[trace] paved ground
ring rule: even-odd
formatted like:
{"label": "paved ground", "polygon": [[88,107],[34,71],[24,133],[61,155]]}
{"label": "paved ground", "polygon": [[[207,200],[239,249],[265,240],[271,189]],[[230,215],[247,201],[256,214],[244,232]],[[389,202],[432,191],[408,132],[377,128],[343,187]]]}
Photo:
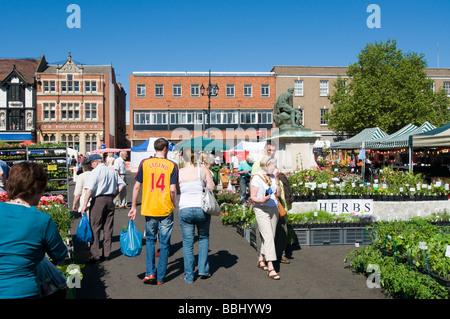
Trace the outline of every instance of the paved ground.
{"label": "paved ground", "polygon": [[[178,210],[174,212],[175,224],[172,237],[172,250],[169,258],[165,283],[159,286],[153,285],[145,285],[141,283],[145,270],[145,241],[141,256],[132,258],[121,255],[120,248],[119,235],[123,226],[127,225],[128,220],[127,216],[128,210],[120,209],[115,212],[115,218],[112,259],[97,265],[87,265],[83,268],[84,278],[76,292],[77,298],[86,299],[234,299],[387,299],[380,288],[369,289],[366,285],[366,277],[352,273],[343,263],[345,256],[354,246],[315,247],[304,247],[294,251],[291,264],[281,264],[278,269],[281,280],[275,281],[268,278],[265,272],[256,267],[257,252],[230,226],[224,226],[218,217],[212,217],[210,236],[210,269],[213,277],[205,280],[198,279],[192,284],[185,283],[183,273],[182,240],[178,219]],[[84,263],[88,257],[88,247],[76,245],[76,253],[79,263]],[[140,215],[136,219],[136,225],[139,231],[144,232],[144,217]],[[129,175],[128,194],[130,204],[133,182],[133,174]],[[76,218],[73,228],[75,233],[79,218]],[[198,249],[198,242],[194,248]]]}

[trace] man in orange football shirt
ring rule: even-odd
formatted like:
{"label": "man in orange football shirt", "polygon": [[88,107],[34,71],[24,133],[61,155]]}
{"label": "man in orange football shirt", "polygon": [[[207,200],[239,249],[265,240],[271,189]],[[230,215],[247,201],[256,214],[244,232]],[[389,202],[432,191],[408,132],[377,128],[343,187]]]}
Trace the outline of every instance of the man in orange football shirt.
{"label": "man in orange football shirt", "polygon": [[[145,159],[141,162],[135,178],[136,181],[133,190],[131,211],[127,214],[132,221],[136,216],[136,204],[138,195],[142,186],[142,192],[141,215],[145,216],[146,224],[146,271],[143,283],[151,283],[156,280],[158,284],[162,284],[164,280],[167,265],[171,234],[173,227],[173,212],[178,181],[178,167],[176,163],[167,159],[167,155],[169,148],[169,142],[164,138],[159,138],[154,143],[154,147],[156,151],[155,156]],[[155,261],[155,246],[158,235],[159,231],[160,249],[160,254],[157,267]]]}

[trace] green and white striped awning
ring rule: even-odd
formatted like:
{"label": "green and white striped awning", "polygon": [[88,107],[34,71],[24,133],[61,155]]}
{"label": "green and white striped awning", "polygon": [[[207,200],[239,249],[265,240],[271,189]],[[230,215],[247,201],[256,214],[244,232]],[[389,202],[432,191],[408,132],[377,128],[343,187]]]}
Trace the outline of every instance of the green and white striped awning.
{"label": "green and white striped awning", "polygon": [[435,129],[435,126],[428,122],[425,122],[419,127],[413,124],[409,124],[404,127],[398,131],[386,137],[368,142],[365,145],[367,149],[388,149],[408,147],[411,146],[409,137],[413,135],[419,134],[425,132]]}
{"label": "green and white striped awning", "polygon": [[358,149],[362,148],[363,141],[366,145],[368,141],[376,140],[384,137],[388,136],[386,133],[376,126],[375,128],[367,128],[362,131],[358,134],[346,140],[334,143],[331,144],[331,148],[344,149]]}

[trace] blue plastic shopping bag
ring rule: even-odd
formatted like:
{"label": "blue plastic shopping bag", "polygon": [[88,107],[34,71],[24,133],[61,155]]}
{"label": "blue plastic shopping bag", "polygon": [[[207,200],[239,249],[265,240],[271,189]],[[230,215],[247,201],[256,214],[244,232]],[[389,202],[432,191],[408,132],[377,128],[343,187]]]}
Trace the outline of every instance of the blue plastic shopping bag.
{"label": "blue plastic shopping bag", "polygon": [[75,240],[81,242],[87,242],[92,243],[93,241],[92,233],[87,216],[87,214],[83,214],[83,215],[77,227],[77,232]]}
{"label": "blue plastic shopping bag", "polygon": [[142,233],[137,230],[135,224],[133,220],[129,220],[127,229],[123,229],[120,234],[120,240],[121,252],[126,256],[131,257],[135,257],[141,254],[142,248],[142,240],[143,236]]}

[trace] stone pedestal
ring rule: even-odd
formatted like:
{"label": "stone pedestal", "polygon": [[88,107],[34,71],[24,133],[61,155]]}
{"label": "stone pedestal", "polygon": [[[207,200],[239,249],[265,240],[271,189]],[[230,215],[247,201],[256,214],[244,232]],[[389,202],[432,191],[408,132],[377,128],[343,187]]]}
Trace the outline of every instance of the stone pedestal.
{"label": "stone pedestal", "polygon": [[303,129],[292,129],[279,131],[275,129],[274,134],[267,140],[271,140],[275,145],[277,149],[275,156],[278,162],[278,168],[283,172],[288,172],[293,171],[299,168],[302,169],[309,169],[318,166],[314,159],[313,147],[317,139],[321,137],[321,136],[307,129],[301,128]]}

